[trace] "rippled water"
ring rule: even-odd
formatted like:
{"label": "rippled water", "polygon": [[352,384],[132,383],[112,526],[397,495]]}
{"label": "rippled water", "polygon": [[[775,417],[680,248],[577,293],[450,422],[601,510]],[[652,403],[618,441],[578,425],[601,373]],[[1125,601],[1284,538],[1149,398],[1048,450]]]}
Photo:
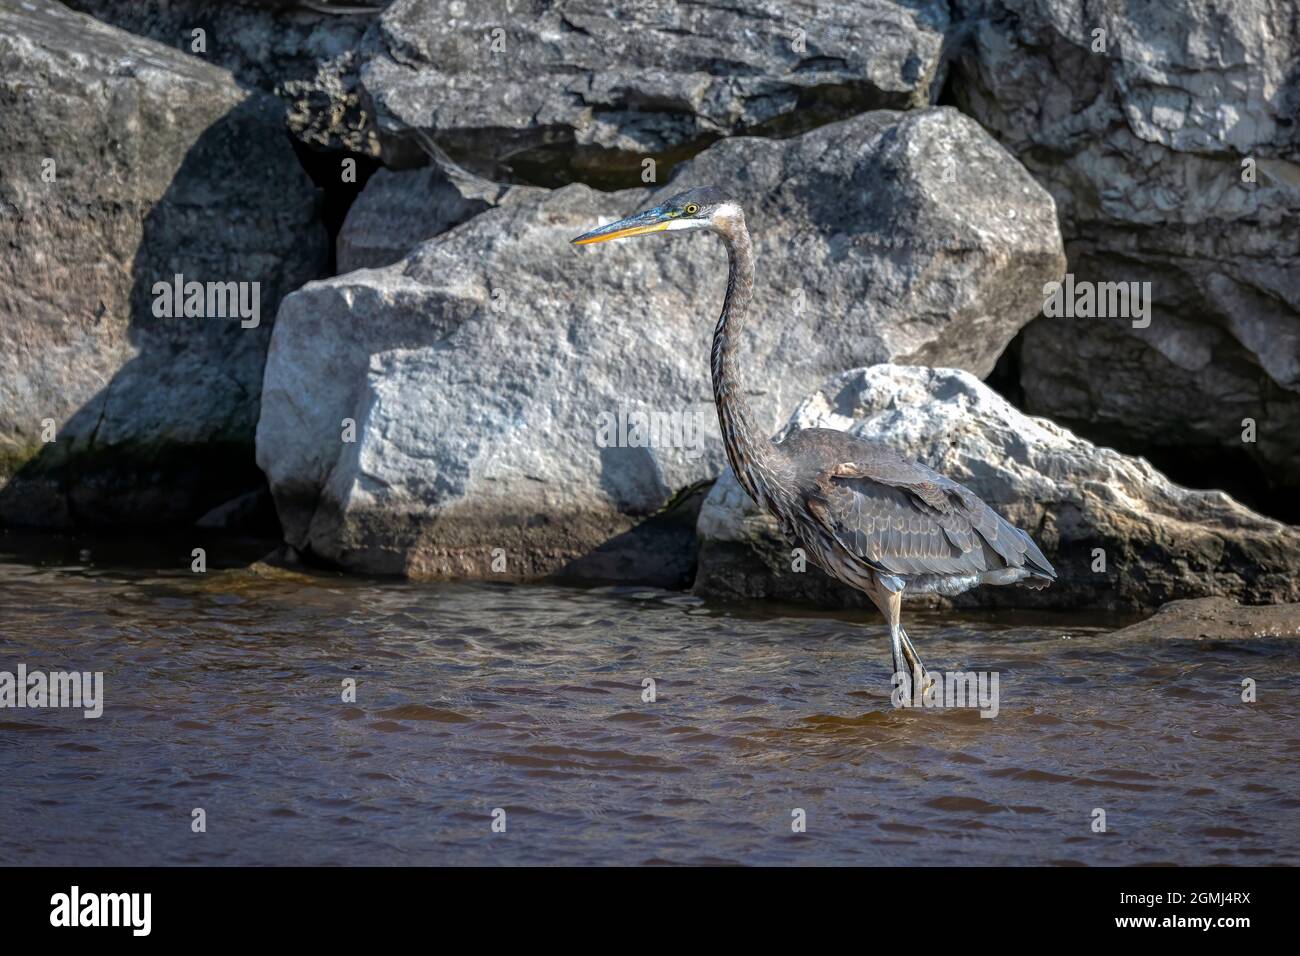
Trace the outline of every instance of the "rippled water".
{"label": "rippled water", "polygon": [[[0,862],[54,864],[814,863],[819,864],[1176,863],[1297,864],[1300,653],[1287,640],[1115,642],[1105,634],[1117,621],[1048,616],[910,614],[910,633],[930,667],[999,671],[1000,714],[987,720],[970,710],[895,710],[889,699],[887,644],[877,619],[757,606],[712,606],[686,595],[632,588],[589,591],[502,585],[419,585],[231,569],[190,574],[186,552],[171,572],[100,564],[91,556],[9,556],[0,566],[0,668],[104,671],[106,706],[98,721],[69,710],[0,709]],[[1258,703],[1240,702],[1241,678],[1259,681]],[[357,680],[357,702],[341,701],[344,678]],[[207,832],[191,832],[193,808],[206,811]],[[1107,831],[1092,833],[1093,808],[1105,809]],[[806,811],[807,833],[791,832],[795,808]],[[641,702],[646,677],[657,681],[657,701]],[[505,809],[505,833],[491,831],[496,808]]]}

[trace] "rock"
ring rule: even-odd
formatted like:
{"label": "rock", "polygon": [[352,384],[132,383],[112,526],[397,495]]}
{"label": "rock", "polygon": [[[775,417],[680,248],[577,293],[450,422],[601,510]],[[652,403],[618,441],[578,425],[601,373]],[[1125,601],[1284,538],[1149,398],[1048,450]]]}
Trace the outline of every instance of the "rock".
{"label": "rock", "polygon": [[505,3],[464,0],[396,0],[367,36],[362,84],[374,106],[386,166],[423,165],[430,143],[479,176],[553,187],[577,180],[609,188],[640,184],[644,158],[658,161],[658,182],[666,181],[672,165],[722,137],[737,134],[787,136],[871,109],[920,107],[932,102],[941,82],[941,50],[948,25],[947,4],[938,0],[818,0],[794,8],[769,0],[754,4],[657,0],[618,7],[593,0],[563,0],[522,16]]}
{"label": "rock", "polygon": [[[378,156],[379,150],[372,119],[362,104],[358,79],[361,40],[374,15],[381,3],[332,4],[329,0],[303,3],[292,0],[230,0],[215,4],[207,0],[170,0],[165,4],[141,3],[136,0],[71,0],[69,6],[116,27],[154,40],[230,71],[240,83],[273,93],[283,101],[285,121],[292,135],[308,146]],[[195,50],[195,29],[204,30],[203,50]]]}
{"label": "rock", "polygon": [[[809,396],[791,417],[787,427],[830,427],[888,444],[967,486],[1015,525],[1030,533],[1057,569],[1060,580],[1041,592],[1011,587],[980,587],[956,599],[962,604],[1124,609],[1148,608],[1182,598],[1228,595],[1253,604],[1300,599],[1300,531],[1251,512],[1221,492],[1189,490],[1172,483],[1146,462],[1088,442],[1045,419],[1025,416],[970,374],[956,369],[878,366],[838,374]],[[701,549],[695,591],[702,596],[763,597],[857,606],[867,603],[811,566],[803,573],[792,571],[792,551],[771,520],[746,497],[729,471],[720,478],[701,510],[698,528]]]}
{"label": "rock", "polygon": [[396,171],[380,168],[369,179],[348,212],[337,240],[338,271],[342,273],[361,268],[375,268],[396,262],[422,241],[432,238],[511,197],[526,195],[531,191],[525,187],[505,187],[451,170],[445,172],[436,164],[414,170]]}
{"label": "rock", "polygon": [[[1082,282],[1149,282],[1153,306],[1145,329],[1124,318],[1042,318],[1026,329],[1020,362],[1025,408],[1129,449],[1189,449],[1227,461],[1245,453],[1277,488],[1300,489],[1300,232],[1300,127],[1297,122],[1300,20],[1286,0],[1244,0],[1227,5],[1188,0],[1141,6],[1068,0],[958,0],[956,14],[967,26],[972,40],[954,64],[951,86],[957,103],[996,135],[1053,194],[1058,204],[1071,272]],[[1257,442],[1241,440],[1246,417],[1257,422]]]}
{"label": "rock", "polygon": [[[316,196],[282,131],[278,104],[268,96],[239,88],[226,71],[81,16],[47,0],[0,0],[0,244],[6,249],[0,276],[0,522],[15,525],[188,523],[221,502],[261,484],[252,449],[270,323],[282,295],[314,276],[325,262],[326,238],[317,218]],[[247,314],[213,318],[158,318],[170,295],[155,293],[155,283],[171,284],[179,273],[185,282],[241,283]]]}
{"label": "rock", "polygon": [[[578,232],[651,203],[646,190],[603,195],[576,184],[556,191],[525,190],[418,247],[399,263],[309,284],[284,300],[269,356],[257,443],[289,545],[355,570],[438,577],[489,575],[494,548],[510,573],[526,576],[615,568],[619,578],[689,583],[694,544],[668,503],[725,468],[708,374],[708,346],[725,284],[725,255],[711,235],[684,233],[594,247],[568,245]],[[738,138],[719,143],[684,166],[662,195],[702,183],[720,183],[745,204],[758,262],[755,309],[743,349],[760,423],[774,427],[784,412],[831,373],[866,362],[911,361],[953,363],[985,375],[1016,330],[1037,310],[1037,290],[1063,266],[1051,200],[974,123],[949,108],[902,113],[875,112],[787,140]],[[649,444],[614,427],[637,415],[654,413]],[[983,179],[975,194],[943,175],[953,162]]]}
{"label": "rock", "polygon": [[1114,632],[1111,636],[1116,639],[1145,640],[1233,640],[1288,637],[1300,637],[1300,604],[1293,603],[1258,606],[1243,606],[1222,596],[1174,601],[1160,607],[1153,616],[1139,623]]}
{"label": "rock", "polygon": [[211,530],[250,532],[278,531],[273,501],[267,488],[263,487],[247,492],[212,509],[195,522],[196,527]]}

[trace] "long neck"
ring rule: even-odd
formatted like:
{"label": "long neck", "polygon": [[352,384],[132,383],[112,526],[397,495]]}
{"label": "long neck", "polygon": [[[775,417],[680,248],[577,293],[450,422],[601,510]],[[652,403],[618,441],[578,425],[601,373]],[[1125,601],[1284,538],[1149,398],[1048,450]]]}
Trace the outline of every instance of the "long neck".
{"label": "long neck", "polygon": [[712,382],[723,440],[732,469],[750,497],[761,504],[759,486],[764,485],[771,472],[774,453],[771,441],[754,427],[754,417],[741,382],[736,353],[752,298],[754,275],[753,254],[749,235],[742,218],[737,218],[726,228],[717,230],[728,251],[729,267],[725,299],[713,339],[711,357]]}

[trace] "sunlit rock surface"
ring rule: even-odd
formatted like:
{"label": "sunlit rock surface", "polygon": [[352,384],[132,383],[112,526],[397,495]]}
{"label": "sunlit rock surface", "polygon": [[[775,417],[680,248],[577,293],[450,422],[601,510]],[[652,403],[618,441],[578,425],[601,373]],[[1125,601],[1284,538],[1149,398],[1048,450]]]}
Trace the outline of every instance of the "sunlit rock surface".
{"label": "sunlit rock surface", "polygon": [[337,239],[337,263],[340,274],[361,268],[373,268],[397,262],[422,241],[432,238],[497,204],[535,192],[527,187],[508,187],[431,165],[419,169],[395,171],[380,167],[370,178],[348,212]]}
{"label": "sunlit rock surface", "polygon": [[422,164],[431,143],[480,176],[550,186],[576,181],[625,187],[639,181],[647,156],[666,166],[693,154],[720,137],[740,134],[789,135],[868,110],[913,108],[932,103],[941,81],[941,51],[949,24],[948,5],[940,0],[815,0],[795,5],[774,0],[747,3],[665,0],[612,5],[600,0],[562,0],[523,12],[503,0],[396,0],[368,35],[362,83],[376,113],[385,160],[389,165]]}
{"label": "sunlit rock surface", "polygon": [[[1007,342],[1038,309],[1038,290],[1064,269],[1054,209],[1048,196],[976,124],[947,108],[904,113],[875,112],[788,140],[738,138],[718,144],[686,165],[662,192],[600,193],[577,185],[551,192],[525,190],[418,247],[399,263],[310,284],[284,301],[268,359],[257,447],[290,545],[349,568],[426,576],[491,576],[494,548],[510,575],[554,573],[689,584],[694,556],[690,488],[724,470],[708,371],[708,343],[723,296],[727,260],[718,239],[703,233],[681,233],[581,248],[568,241],[587,227],[634,211],[687,186],[716,182],[744,205],[755,241],[758,273],[753,317],[743,337],[743,357],[760,423],[772,429],[813,387],[841,369],[879,362],[934,362],[986,374]],[[638,412],[660,416],[652,447],[640,447],[636,435],[599,435],[601,426]],[[955,164],[983,182],[974,194],[948,174]]]}
{"label": "sunlit rock surface", "polygon": [[[966,24],[967,45],[954,64],[951,88],[956,101],[1020,158],[1058,202],[1072,272],[1082,281],[1150,282],[1153,302],[1149,325],[1137,328],[1126,318],[1043,318],[1026,329],[1020,361],[1026,408],[1128,449],[1202,449],[1241,458],[1277,489],[1300,488],[1300,202],[1300,19],[1291,0],[1183,1],[1146,4],[1068,0],[957,0],[953,16]],[[1243,441],[1243,419],[1256,423],[1256,441]]]}
{"label": "sunlit rock surface", "polygon": [[[240,88],[228,73],[180,52],[94,21],[47,0],[0,0],[0,243],[6,251],[0,258],[0,522],[11,525],[133,525],[192,522],[211,508],[260,484],[252,447],[270,326],[281,296],[319,273],[325,262],[326,237],[317,217],[316,194],[283,132],[281,106],[268,96]],[[259,322],[207,312],[214,317],[158,317],[154,286],[184,281],[243,283],[248,307],[256,289]]]}
{"label": "sunlit rock surface", "polygon": [[172,0],[147,2],[139,0],[72,0],[68,5],[113,26],[154,40],[228,70],[241,84],[275,94],[283,103],[284,122],[291,134],[309,147],[375,155],[380,151],[372,118],[362,100],[359,79],[362,38],[376,15],[361,12],[368,7],[378,10],[382,3],[317,0],[310,5],[292,0]]}
{"label": "sunlit rock surface", "polygon": [[[1009,587],[981,587],[958,597],[958,603],[1083,608],[1150,608],[1181,597],[1230,596],[1253,604],[1300,599],[1300,530],[1254,514],[1221,492],[1192,490],[1173,484],[1144,460],[1093,445],[1045,419],[1022,414],[968,373],[953,369],[881,366],[843,372],[814,391],[791,416],[789,427],[830,427],[892,446],[966,486],[1035,539],[1056,568],[1060,580],[1041,592]],[[701,546],[695,592],[707,596],[778,598],[867,607],[868,601],[812,567],[796,572],[796,557],[772,520],[747,497],[729,470],[714,486],[701,510],[698,527]]]}

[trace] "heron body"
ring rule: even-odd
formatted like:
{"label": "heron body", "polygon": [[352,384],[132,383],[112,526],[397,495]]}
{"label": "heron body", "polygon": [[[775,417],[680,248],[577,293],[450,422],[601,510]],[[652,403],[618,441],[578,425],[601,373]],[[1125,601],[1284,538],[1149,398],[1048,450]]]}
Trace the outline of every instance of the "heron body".
{"label": "heron body", "polygon": [[712,186],[686,191],[649,210],[578,237],[573,242],[583,244],[680,229],[709,229],[721,238],[727,250],[729,267],[725,298],[712,342],[711,365],[714,396],[727,458],[740,484],[751,498],[776,518],[783,534],[832,577],[868,595],[889,623],[894,672],[923,687],[929,678],[899,619],[904,592],[954,595],[983,584],[1044,587],[1056,579],[1055,571],[1029,536],[1004,519],[966,487],[883,444],[830,429],[799,429],[775,443],[755,427],[738,366],[736,347],[752,298],[754,270],[752,247],[742,209]]}

